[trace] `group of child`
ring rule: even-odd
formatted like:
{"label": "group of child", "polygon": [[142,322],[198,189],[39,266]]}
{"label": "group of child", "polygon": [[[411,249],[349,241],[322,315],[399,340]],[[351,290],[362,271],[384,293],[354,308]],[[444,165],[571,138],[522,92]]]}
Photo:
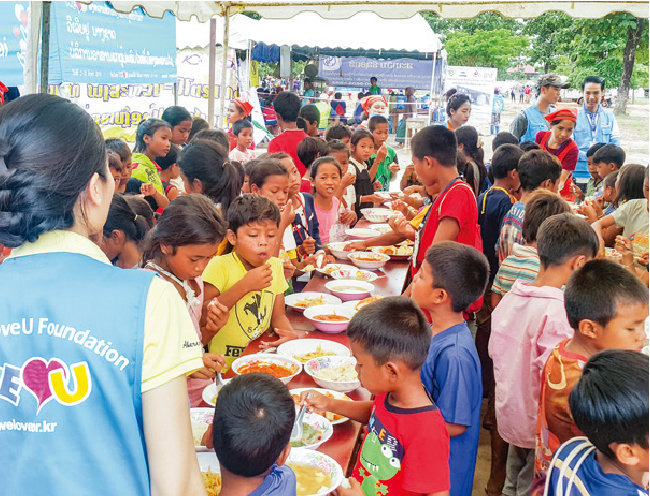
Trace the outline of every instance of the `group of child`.
{"label": "group of child", "polygon": [[[575,214],[557,190],[570,179],[557,156],[555,134],[521,145],[507,132],[494,138],[492,162],[485,167],[476,131],[466,125],[453,132],[444,126],[428,126],[412,138],[411,184],[403,184],[406,196],[392,205],[402,213],[391,220],[392,233],[351,245],[355,249],[413,238],[414,254],[403,297],[385,298],[364,308],[350,321],[348,336],[362,386],[375,395],[373,402],[342,402],[317,394],[304,401],[310,409],[334,412],[368,424],[349,488],[340,488],[337,494],[445,494],[469,496],[472,491],[484,395],[491,405],[484,421],[492,436],[492,468],[487,494],[600,494],[597,488],[608,487],[611,494],[646,494],[641,476],[648,470],[647,417],[647,358],[638,353],[645,341],[644,323],[648,313],[647,254],[636,257],[626,266],[602,258],[604,241],[631,255],[630,238],[648,235],[648,168],[627,163],[620,147],[595,145],[587,154],[592,175],[580,212],[593,226]],[[321,255],[326,263],[334,259],[322,250],[339,237],[341,226],[356,224],[363,208],[387,201],[382,195],[399,168],[396,152],[386,145],[389,122],[377,115],[353,132],[343,123],[334,123],[320,139],[295,126],[302,106],[299,96],[284,91],[275,98],[275,110],[282,133],[270,142],[267,154],[252,154],[252,130],[243,101],[234,102],[232,135],[207,128],[187,142],[194,121],[176,106],[161,120],[149,119],[139,125],[133,156],[123,140],[106,140],[116,191],[100,244],[109,259],[122,268],[145,267],[172,283],[184,300],[205,351],[203,368],[187,378],[191,406],[199,406],[201,389],[269,328],[279,336],[266,347],[305,335],[293,329],[285,312],[284,296],[299,275]],[[285,387],[269,377],[252,375],[238,378],[223,389],[216,407],[213,442],[222,465],[223,488],[252,483],[265,490],[253,494],[282,494],[293,474],[284,468],[294,409]],[[467,320],[476,313],[477,333],[474,339]],[[232,442],[231,436],[246,432],[246,442]]]}

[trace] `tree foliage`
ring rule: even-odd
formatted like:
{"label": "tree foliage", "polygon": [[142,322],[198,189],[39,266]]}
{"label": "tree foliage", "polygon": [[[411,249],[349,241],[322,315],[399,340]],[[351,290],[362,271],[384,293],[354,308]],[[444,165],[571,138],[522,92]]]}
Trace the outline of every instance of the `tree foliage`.
{"label": "tree foliage", "polygon": [[545,74],[554,71],[558,64],[560,56],[568,52],[568,48],[571,43],[573,34],[572,29],[574,23],[572,18],[563,12],[550,12],[544,14],[539,17],[526,22],[523,32],[530,36],[531,40],[531,44],[528,54],[532,62],[541,65]]}

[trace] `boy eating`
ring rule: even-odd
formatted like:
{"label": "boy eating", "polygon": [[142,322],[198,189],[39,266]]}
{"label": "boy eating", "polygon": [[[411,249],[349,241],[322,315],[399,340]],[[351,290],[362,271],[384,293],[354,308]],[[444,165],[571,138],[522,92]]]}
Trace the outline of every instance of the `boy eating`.
{"label": "boy eating", "polygon": [[352,353],[357,361],[356,369],[362,386],[375,395],[374,401],[360,402],[331,399],[314,391],[312,398],[302,400],[311,410],[334,412],[367,424],[367,431],[350,482],[351,489],[339,488],[337,495],[342,496],[367,496],[388,495],[395,496],[434,495],[441,496],[449,494],[449,438],[443,417],[422,386],[420,376],[431,334],[426,319],[412,300],[402,297],[388,297],[363,307],[350,321],[347,333]]}
{"label": "boy eating", "polygon": [[592,159],[594,166],[597,168],[599,177],[603,180],[610,173],[620,169],[625,161],[626,154],[623,149],[616,145],[612,144],[607,144],[595,152]]}
{"label": "boy eating", "polygon": [[385,144],[389,136],[389,124],[387,119],[382,116],[374,116],[369,119],[368,127],[373,136],[375,151],[367,163],[369,168],[373,166],[375,162],[379,161],[375,177],[375,181],[380,183],[379,191],[388,191],[391,178],[393,174],[399,170],[398,157],[394,149]]}
{"label": "boy eating", "polygon": [[421,308],[429,312],[432,322],[431,331],[433,335],[421,375],[422,382],[445,419],[450,439],[450,453],[449,466],[451,481],[450,495],[471,496],[479,437],[482,391],[480,362],[471,332],[462,314],[484,291],[488,280],[489,267],[485,256],[472,247],[451,241],[445,241],[431,246],[421,267],[412,284],[412,298]]}

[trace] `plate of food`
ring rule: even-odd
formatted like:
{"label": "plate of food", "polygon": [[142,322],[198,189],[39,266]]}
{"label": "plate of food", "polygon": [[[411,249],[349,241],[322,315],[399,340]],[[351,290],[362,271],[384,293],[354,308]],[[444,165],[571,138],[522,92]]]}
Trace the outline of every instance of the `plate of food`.
{"label": "plate of food", "polygon": [[375,286],[369,282],[353,280],[336,280],[328,282],[325,286],[333,295],[338,297],[344,302],[352,300],[360,300],[369,297],[371,292],[374,290]]}
{"label": "plate of food", "polygon": [[389,255],[375,252],[353,252],[348,255],[348,258],[352,261],[354,265],[362,269],[376,270],[385,266],[390,257]]}
{"label": "plate of food", "polygon": [[[394,213],[392,210],[384,208],[364,208],[366,209],[361,209],[361,213],[370,223],[377,224],[386,223]],[[375,226],[372,227],[375,228]]]}
{"label": "plate of food", "polygon": [[349,228],[344,231],[347,237],[352,240],[358,240],[367,239],[380,236],[380,232],[377,230],[369,228]]}
{"label": "plate of food", "polygon": [[383,298],[383,296],[377,295],[379,296],[369,297],[364,299],[360,301],[356,302],[355,308],[355,312],[360,310],[367,305],[375,302]]}
{"label": "plate of food", "polygon": [[[330,398],[340,400],[351,401],[351,399],[344,393],[328,389],[320,388],[297,388],[289,390],[297,408],[299,408],[302,393],[306,391],[316,391]],[[341,415],[330,412],[317,413],[324,417],[334,425],[345,422],[350,419]]]}
{"label": "plate of food", "polygon": [[331,422],[323,416],[312,413],[306,413],[303,417],[303,433],[301,439],[291,440],[290,443],[293,448],[305,448],[314,450],[330,439],[333,433],[333,428]]}
{"label": "plate of food", "polygon": [[316,271],[324,275],[330,275],[335,271],[347,268],[353,268],[353,267],[347,264],[328,264],[320,269],[316,269]]}
{"label": "plate of food", "polygon": [[297,496],[324,496],[328,495],[341,485],[344,480],[343,470],[339,464],[330,457],[318,451],[301,448],[292,448],[287,461],[287,465],[290,466],[296,477],[297,483],[296,492]]}
{"label": "plate of food", "polygon": [[393,232],[392,228],[389,224],[385,223],[381,223],[383,224],[373,224],[372,229],[377,231],[381,234],[385,234]]}
{"label": "plate of food", "polygon": [[192,432],[195,449],[197,451],[208,451],[207,447],[201,444],[202,439],[210,424],[212,424],[214,415],[214,408],[202,407],[190,408],[190,415]]}
{"label": "plate of food", "polygon": [[340,305],[318,305],[305,310],[304,315],[317,329],[327,333],[335,333],[342,332],[346,330],[350,320],[355,313]]}
{"label": "plate of food", "polygon": [[369,282],[373,282],[380,277],[372,272],[360,269],[350,266],[332,272],[331,276],[337,280],[349,280]]}
{"label": "plate of food", "polygon": [[333,295],[325,293],[309,292],[305,292],[301,293],[295,293],[285,297],[285,304],[297,311],[301,312],[310,307],[318,305],[329,304],[340,304],[341,300]]}
{"label": "plate of food", "polygon": [[347,255],[353,251],[345,251],[344,248],[350,242],[344,241],[342,242],[331,242],[327,244],[327,248],[333,256],[339,259],[348,260]]}
{"label": "plate of food", "polygon": [[356,359],[352,357],[318,357],[308,361],[305,365],[305,372],[312,377],[318,385],[324,388],[346,393],[357,389],[360,385],[357,373],[355,369],[356,363]]}
{"label": "plate of food", "polygon": [[232,362],[232,370],[238,375],[256,372],[267,373],[279,379],[286,385],[294,377],[300,373],[302,369],[302,364],[298,361],[285,356],[264,354],[253,354],[239,357]]}
{"label": "plate of food", "polygon": [[204,402],[214,407],[215,406],[218,395],[221,388],[231,380],[229,379],[222,379],[222,385],[218,385],[215,383],[213,383],[204,388],[202,394],[202,398]]}
{"label": "plate of food", "polygon": [[278,346],[277,351],[278,355],[287,356],[302,363],[306,362],[313,358],[320,356],[350,356],[350,351],[346,345],[325,339],[297,339],[289,341]]}
{"label": "plate of food", "polygon": [[387,255],[394,260],[405,260],[413,255],[413,246],[405,244],[401,244],[396,246],[379,246],[371,247],[370,249],[372,252]]}
{"label": "plate of food", "polygon": [[221,489],[221,484],[220,465],[215,453],[212,449],[211,451],[201,452],[197,452],[196,456],[199,463],[202,478],[208,496],[219,496]]}

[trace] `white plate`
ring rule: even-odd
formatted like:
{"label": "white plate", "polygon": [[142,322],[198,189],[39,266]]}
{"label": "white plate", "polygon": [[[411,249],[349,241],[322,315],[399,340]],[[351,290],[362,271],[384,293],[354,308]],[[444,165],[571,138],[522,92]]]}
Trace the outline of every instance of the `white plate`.
{"label": "white plate", "polygon": [[[214,407],[215,403],[214,399],[217,394],[218,389],[216,384],[213,383],[204,388],[202,394],[202,398],[204,402]],[[228,383],[231,379],[223,379],[224,385]]]}
{"label": "white plate", "polygon": [[374,282],[379,276],[375,273],[365,270],[358,269],[350,266],[349,268],[345,268],[336,271],[332,273],[332,277],[336,280],[348,280],[368,282]]}
{"label": "white plate", "polygon": [[344,477],[342,468],[334,459],[318,451],[301,448],[292,448],[288,458],[287,463],[298,463],[317,467],[325,473],[331,478],[332,483],[330,487],[324,488],[318,492],[308,496],[324,496],[328,495],[342,484]]}
{"label": "white plate", "polygon": [[[304,391],[309,391],[311,390],[316,391],[322,394],[329,394],[335,399],[346,399],[350,400],[350,398],[344,393],[330,389],[320,388],[297,388],[289,390],[290,394],[294,395],[295,394],[300,395]],[[347,421],[350,419],[347,417],[343,417],[336,420],[330,420],[332,425],[336,425]]]}
{"label": "white plate", "polygon": [[352,300],[342,303],[342,306],[350,309],[354,311],[356,315],[356,313],[360,310],[356,307],[364,300]]}
{"label": "white plate", "polygon": [[388,233],[393,232],[392,228],[391,227],[388,223],[382,223],[378,224],[373,224],[372,229],[377,231],[381,234],[385,234]]}
{"label": "white plate", "polygon": [[325,267],[318,269],[315,270],[323,275],[330,276],[333,271],[339,270],[342,268],[354,268],[348,264],[340,264],[337,263],[333,264],[327,264]]}
{"label": "white plate", "polygon": [[[320,339],[297,339],[278,345],[277,352],[280,355],[286,356],[302,362],[298,357],[310,353],[317,352],[319,349],[323,352],[327,352],[334,353],[335,356],[350,356],[350,351],[347,346],[330,340]],[[330,356],[328,355],[318,355],[321,356]]]}
{"label": "white plate", "polygon": [[345,234],[352,239],[367,239],[380,236],[380,232],[378,230],[367,228],[349,228],[345,230]]}
{"label": "white plate", "polygon": [[295,293],[285,297],[285,304],[293,308],[295,310],[301,312],[310,307],[306,307],[295,306],[300,302],[318,299],[322,300],[312,305],[331,304],[340,304],[342,300],[330,294],[314,292],[304,292],[302,293]]}
{"label": "white plate", "polygon": [[207,430],[210,424],[212,424],[214,413],[214,408],[202,407],[197,407],[193,408],[190,408],[190,412],[191,424],[194,442],[195,451],[210,451],[207,447],[200,444],[203,435]]}
{"label": "white plate", "polygon": [[333,427],[331,422],[325,417],[315,413],[306,413],[303,418],[303,424],[308,424],[315,430],[321,434],[321,439],[309,445],[299,446],[300,448],[304,448],[314,450],[318,448],[330,439],[333,433]]}

